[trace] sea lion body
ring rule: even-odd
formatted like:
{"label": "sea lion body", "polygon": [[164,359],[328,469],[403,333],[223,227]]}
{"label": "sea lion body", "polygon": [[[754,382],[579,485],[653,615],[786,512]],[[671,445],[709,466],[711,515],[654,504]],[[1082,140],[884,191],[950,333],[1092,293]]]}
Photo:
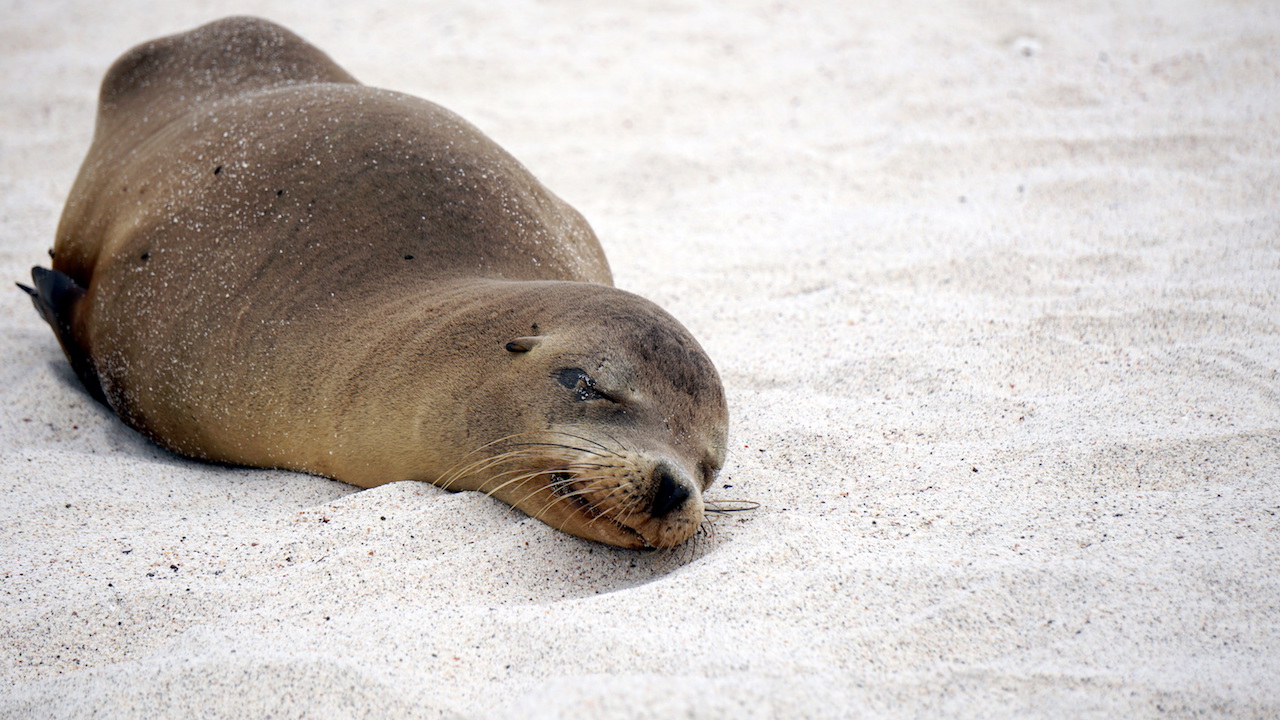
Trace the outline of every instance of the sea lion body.
{"label": "sea lion body", "polygon": [[283,28],[252,18],[232,18],[137,47],[114,64],[103,84],[95,137],[59,224],[52,272],[37,269],[34,298],[86,386],[134,428],[177,453],[212,461],[306,471],[369,487],[397,480],[419,480],[490,493],[570,533],[627,547],[665,547],[687,540],[703,519],[702,495],[723,462],[727,419],[723,391],[713,365],[688,331],[656,305],[613,287],[607,261],[588,223],[479,130],[438,105],[403,94],[363,86],[316,49]]}

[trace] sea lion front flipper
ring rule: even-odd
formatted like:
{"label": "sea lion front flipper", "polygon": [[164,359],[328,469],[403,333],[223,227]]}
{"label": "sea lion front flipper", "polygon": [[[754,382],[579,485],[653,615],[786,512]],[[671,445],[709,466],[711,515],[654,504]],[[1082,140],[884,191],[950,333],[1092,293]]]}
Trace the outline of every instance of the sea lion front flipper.
{"label": "sea lion front flipper", "polygon": [[69,361],[80,380],[94,398],[105,404],[106,400],[89,352],[75,335],[73,322],[75,307],[86,291],[67,275],[59,271],[36,266],[32,268],[33,288],[17,283],[31,297],[34,307],[53,329]]}

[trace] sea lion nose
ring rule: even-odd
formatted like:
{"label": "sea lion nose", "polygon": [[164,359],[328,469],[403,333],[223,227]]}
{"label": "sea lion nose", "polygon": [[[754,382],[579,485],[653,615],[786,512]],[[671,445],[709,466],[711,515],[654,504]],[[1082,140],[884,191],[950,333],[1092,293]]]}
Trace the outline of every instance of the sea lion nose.
{"label": "sea lion nose", "polygon": [[686,485],[678,480],[667,465],[659,465],[654,471],[654,479],[657,485],[657,489],[650,510],[651,517],[660,518],[679,508],[689,498],[690,493]]}

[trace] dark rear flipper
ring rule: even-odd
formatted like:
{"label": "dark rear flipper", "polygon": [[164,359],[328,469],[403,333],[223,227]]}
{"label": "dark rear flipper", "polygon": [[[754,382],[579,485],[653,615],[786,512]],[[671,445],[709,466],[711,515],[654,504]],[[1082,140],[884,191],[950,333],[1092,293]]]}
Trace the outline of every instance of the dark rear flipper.
{"label": "dark rear flipper", "polygon": [[74,371],[92,396],[105,404],[105,398],[92,359],[87,350],[75,336],[73,325],[74,310],[77,303],[85,294],[85,290],[63,272],[39,267],[32,267],[33,288],[18,283],[20,288],[29,294],[36,309],[53,329]]}

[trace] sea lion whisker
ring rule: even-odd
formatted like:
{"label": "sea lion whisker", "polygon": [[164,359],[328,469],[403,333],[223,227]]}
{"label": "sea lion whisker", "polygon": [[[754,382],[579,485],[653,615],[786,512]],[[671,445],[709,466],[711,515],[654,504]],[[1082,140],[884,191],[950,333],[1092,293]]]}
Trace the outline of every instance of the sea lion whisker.
{"label": "sea lion whisker", "polygon": [[556,435],[561,435],[579,440],[595,446],[601,450],[607,452],[612,452],[612,450],[598,441],[578,434],[562,430],[553,430],[552,433]]}
{"label": "sea lion whisker", "polygon": [[[603,517],[617,524],[627,527],[631,527],[629,522],[636,512],[636,507],[630,507],[621,515],[611,515],[607,512],[601,511],[595,514],[589,524]],[[599,499],[602,501],[612,498],[624,486],[618,485],[609,489],[608,494]],[[598,508],[598,503],[592,503],[593,508]]]}
{"label": "sea lion whisker", "polygon": [[[557,430],[555,434],[563,435],[577,439],[591,444],[596,446],[605,452],[615,456],[617,456],[617,452],[609,448],[603,444],[595,440],[579,435],[565,431]],[[615,440],[615,444],[618,441],[610,436],[610,438]],[[617,444],[621,447],[620,443]],[[607,431],[605,434],[608,435]]]}
{"label": "sea lion whisker", "polygon": [[[538,520],[542,520],[544,515],[551,509],[559,504],[568,503],[573,507],[581,507],[569,498],[553,493],[548,501],[535,513],[531,513],[531,516]],[[532,493],[524,499],[526,500],[531,499],[536,493]]]}
{"label": "sea lion whisker", "polygon": [[617,464],[593,463],[576,462],[565,465],[565,469],[569,471],[577,471],[581,470],[588,471],[597,471],[607,469],[613,469],[617,467]]}
{"label": "sea lion whisker", "polygon": [[490,469],[504,463],[515,460],[534,459],[542,458],[542,454],[522,448],[505,452],[483,459],[474,462],[466,468],[467,474],[476,474]]}
{"label": "sea lion whisker", "polygon": [[448,490],[458,479],[472,475],[477,475],[505,462],[515,459],[519,459],[527,455],[538,457],[537,455],[523,450],[513,450],[493,456],[478,459],[467,465],[456,469],[448,476],[442,477],[437,483]]}
{"label": "sea lion whisker", "polygon": [[[510,434],[482,444],[476,447],[465,454],[452,466],[440,476],[445,477],[451,474],[467,474],[459,471],[461,465],[467,462],[467,458],[485,450],[504,443],[508,443],[517,438],[543,434],[544,431],[531,430]],[[514,450],[510,450],[491,456],[487,456],[471,461],[467,468],[472,464],[485,462],[487,458],[517,457],[521,453],[528,453],[536,457],[535,451],[527,449],[522,444],[518,444]],[[536,446],[538,443],[529,443],[528,446]]]}
{"label": "sea lion whisker", "polygon": [[[551,487],[556,493],[563,497],[571,496],[583,492],[611,492],[617,490],[620,486],[612,476],[603,474],[585,474],[565,469],[555,472],[552,478]],[[599,485],[600,481],[612,481],[616,484],[607,486]],[[565,492],[566,487],[569,491]]]}
{"label": "sea lion whisker", "polygon": [[533,469],[525,467],[520,467],[489,474],[481,485],[482,487],[488,485],[492,482],[506,478],[503,482],[502,486],[509,484],[512,480],[529,479],[536,476],[554,471],[542,469]]}
{"label": "sea lion whisker", "polygon": [[599,452],[562,443],[541,442],[535,443],[519,443],[518,446],[523,447],[546,447],[570,450],[599,457],[607,457]]}
{"label": "sea lion whisker", "polygon": [[584,505],[566,496],[553,495],[551,499],[533,516],[541,520],[548,511],[559,504],[568,503],[573,507],[581,509],[589,516],[584,525],[587,529],[596,526],[602,519],[609,525],[623,530],[638,538],[643,545],[647,546],[647,542],[631,527],[615,520],[599,510],[594,504],[589,503]]}
{"label": "sea lion whisker", "polygon": [[512,485],[521,483],[539,476],[555,472],[550,470],[536,470],[526,472],[519,474],[484,492],[487,497],[493,497],[494,494]]}
{"label": "sea lion whisker", "polygon": [[[514,502],[509,502],[508,514],[518,509],[522,510],[525,514],[535,519],[541,520],[540,515],[542,511],[537,514],[530,512],[529,508],[525,507],[526,503],[531,499],[549,489],[549,487],[539,486],[535,486],[526,494]],[[526,476],[514,478],[512,482],[521,482],[552,471],[539,471],[530,473]],[[503,485],[504,487],[513,483],[509,482]],[[551,495],[554,497],[554,490]]]}
{"label": "sea lion whisker", "polygon": [[632,452],[627,446],[606,430],[602,433],[606,436],[616,444],[624,453],[628,453]]}
{"label": "sea lion whisker", "polygon": [[[448,480],[451,482],[456,479],[470,475],[478,475],[503,463],[527,459],[532,460],[545,460],[545,454],[537,451],[536,447],[520,447],[490,456],[479,458],[464,466],[456,466]],[[517,471],[525,469],[520,467]]]}
{"label": "sea lion whisker", "polygon": [[511,450],[495,455],[480,457],[463,466],[467,458],[484,449],[505,441],[512,436],[507,437],[487,443],[467,453],[457,462],[441,474],[441,482],[447,481],[451,482],[456,479],[473,473],[481,466],[492,467],[484,464],[520,456],[525,450]]}
{"label": "sea lion whisker", "polygon": [[601,488],[595,487],[576,489],[570,492],[557,493],[557,497],[570,498],[602,492],[610,493],[601,498],[602,500],[612,498],[612,491],[617,490],[619,486]]}
{"label": "sea lion whisker", "polygon": [[[592,516],[593,520],[603,514],[599,507],[597,502],[586,502],[585,504],[574,501],[574,498],[584,497],[600,490],[610,491],[615,490],[617,486],[611,488],[604,488],[590,487],[574,489],[569,492],[563,492],[553,488],[551,501],[547,502],[535,517],[538,517],[561,501],[570,501],[575,507],[579,507]],[[557,487],[572,487],[575,481],[570,477]]]}
{"label": "sea lion whisker", "polygon": [[[548,489],[543,487],[535,487],[518,500],[510,503],[508,510],[508,514],[519,508],[528,515],[536,520],[543,520],[543,515],[552,507],[563,498],[554,491],[550,492],[550,500],[545,504],[536,512],[530,512],[530,509],[525,505],[534,497]],[[516,478],[515,481],[524,481],[543,473],[532,473],[527,477]],[[503,486],[511,484],[507,483]]]}
{"label": "sea lion whisker", "polygon": [[511,452],[503,453],[493,456],[479,458],[464,466],[457,467],[444,477],[449,478],[449,481],[481,471],[486,470],[507,460],[519,455],[518,452],[513,451]]}
{"label": "sea lion whisker", "polygon": [[540,434],[539,431],[533,430],[510,434],[482,444],[474,448],[462,456],[457,464],[460,464],[472,455],[499,444],[521,436]]}
{"label": "sea lion whisker", "polygon": [[760,507],[760,503],[755,501],[741,500],[704,500],[704,511],[709,514],[723,515],[740,512],[747,512],[755,510]]}
{"label": "sea lion whisker", "polygon": [[632,506],[617,520],[618,522],[629,525],[633,517],[640,511],[640,507]]}

